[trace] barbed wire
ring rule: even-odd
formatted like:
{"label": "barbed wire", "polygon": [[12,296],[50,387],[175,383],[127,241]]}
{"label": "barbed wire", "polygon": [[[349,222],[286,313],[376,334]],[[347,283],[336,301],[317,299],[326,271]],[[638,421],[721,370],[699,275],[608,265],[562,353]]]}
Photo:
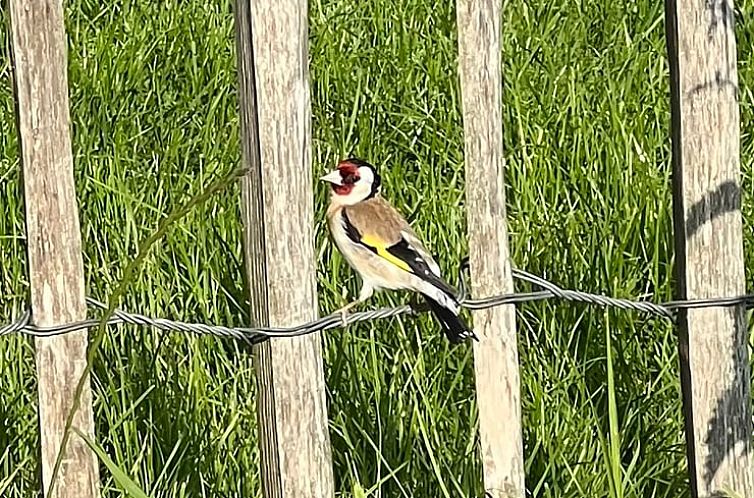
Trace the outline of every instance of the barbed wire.
{"label": "barbed wire", "polygon": [[[471,310],[480,310],[510,304],[517,304],[554,299],[575,303],[640,312],[670,320],[674,320],[677,310],[744,305],[748,308],[754,307],[754,294],[733,297],[671,301],[659,304],[648,301],[618,298],[563,288],[543,278],[521,270],[512,269],[514,279],[526,282],[542,290],[536,291],[506,294],[476,299],[469,299],[463,273],[468,269],[468,257],[461,264],[458,299],[462,307]],[[234,339],[254,344],[273,338],[295,337],[317,332],[323,332],[353,323],[383,319],[406,315],[416,315],[427,310],[426,305],[406,305],[349,313],[344,319],[338,312],[300,325],[289,327],[231,327],[156,318],[116,309],[107,321],[108,325],[128,324],[156,328],[160,330]],[[33,324],[31,311],[27,309],[15,322],[0,327],[0,336],[16,333],[21,333],[36,337],[52,337],[98,326],[101,320],[91,319],[49,327],[41,327]],[[87,298],[86,302],[89,308],[102,311],[108,309],[105,304],[92,298]]]}

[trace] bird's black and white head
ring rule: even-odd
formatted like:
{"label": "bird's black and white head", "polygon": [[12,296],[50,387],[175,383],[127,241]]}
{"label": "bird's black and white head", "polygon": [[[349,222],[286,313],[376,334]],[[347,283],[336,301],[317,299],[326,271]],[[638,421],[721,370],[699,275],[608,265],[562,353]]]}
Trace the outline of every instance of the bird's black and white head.
{"label": "bird's black and white head", "polygon": [[374,166],[363,160],[356,158],[349,158],[339,162],[337,168],[320,179],[330,183],[332,191],[331,196],[333,202],[344,206],[357,204],[374,196],[380,192],[381,178]]}

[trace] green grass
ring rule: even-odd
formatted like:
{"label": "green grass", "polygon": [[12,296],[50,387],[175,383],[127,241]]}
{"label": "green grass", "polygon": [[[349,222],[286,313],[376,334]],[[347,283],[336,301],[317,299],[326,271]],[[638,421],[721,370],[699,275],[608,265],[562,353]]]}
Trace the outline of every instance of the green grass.
{"label": "green grass", "polygon": [[[661,1],[520,0],[506,3],[504,19],[504,108],[509,220],[513,264],[567,286],[624,297],[671,299],[673,289],[669,136],[669,96]],[[66,4],[75,165],[80,207],[88,295],[107,300],[139,246],[169,214],[239,164],[236,70],[231,3],[167,2],[70,0]],[[409,215],[447,272],[455,273],[466,251],[462,141],[453,2],[402,1],[399,8],[386,0],[314,0],[309,4],[315,175],[346,154],[355,153],[383,166],[386,195]],[[667,323],[636,314],[557,303],[535,303],[518,307],[527,487],[533,497],[687,497],[675,333]],[[252,363],[246,350],[233,342],[120,326],[110,328],[93,368],[98,443],[110,458],[102,460],[103,496],[124,496],[121,486],[137,485],[151,497],[254,496],[259,493]],[[364,324],[330,332],[324,338],[330,422],[337,490],[344,497],[470,497],[483,495],[470,347],[450,348],[432,321],[424,317]],[[239,325],[249,322],[243,276],[238,188],[234,187],[197,208],[170,229],[144,261],[120,304],[126,309],[183,320]],[[35,372],[31,340],[14,336],[0,339],[0,496],[36,497],[39,486]],[[2,52],[0,72],[0,324],[20,314],[28,293],[18,152],[7,52]],[[753,101],[754,1],[739,1],[738,31],[745,218],[752,219]],[[316,185],[318,278],[321,314],[331,311],[359,289],[357,280],[328,241],[324,224],[325,188]],[[385,293],[369,305],[405,302],[406,295]],[[752,267],[754,238],[747,224],[746,261]],[[7,32],[1,32],[0,47],[7,51]]]}

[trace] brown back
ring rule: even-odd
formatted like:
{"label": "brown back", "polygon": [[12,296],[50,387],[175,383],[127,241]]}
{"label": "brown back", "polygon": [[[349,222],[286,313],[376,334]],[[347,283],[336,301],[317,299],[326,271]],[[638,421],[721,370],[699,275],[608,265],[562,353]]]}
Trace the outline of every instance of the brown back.
{"label": "brown back", "polygon": [[378,195],[365,201],[344,208],[350,222],[363,236],[375,237],[389,245],[399,242],[401,238],[401,231],[407,231],[413,233],[408,223],[398,211],[383,198]]}

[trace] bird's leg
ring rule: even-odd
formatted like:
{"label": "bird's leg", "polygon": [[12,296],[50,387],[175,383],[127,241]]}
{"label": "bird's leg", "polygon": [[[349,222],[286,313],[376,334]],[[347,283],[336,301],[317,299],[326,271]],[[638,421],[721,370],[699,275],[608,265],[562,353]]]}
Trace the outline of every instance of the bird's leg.
{"label": "bird's leg", "polygon": [[374,291],[373,287],[365,283],[364,282],[361,289],[357,299],[336,311],[337,314],[338,312],[341,316],[342,325],[345,327],[347,324],[347,319],[348,311],[354,307],[364,302],[372,296]]}
{"label": "bird's leg", "polygon": [[342,326],[346,327],[347,323],[346,318],[347,320],[348,311],[359,304],[360,304],[360,300],[357,299],[342,307],[335,312],[339,313],[341,317]]}

